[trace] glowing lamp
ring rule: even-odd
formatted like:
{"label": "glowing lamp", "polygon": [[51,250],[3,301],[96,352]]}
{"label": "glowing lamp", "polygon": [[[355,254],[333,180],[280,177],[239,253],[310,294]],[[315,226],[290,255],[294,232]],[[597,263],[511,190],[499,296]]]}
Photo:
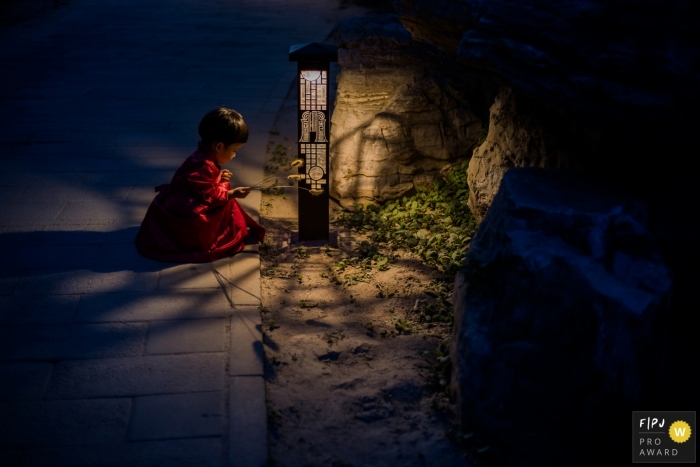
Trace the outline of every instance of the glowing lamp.
{"label": "glowing lamp", "polygon": [[330,120],[329,85],[330,62],[337,62],[337,47],[318,43],[309,43],[290,47],[289,61],[298,62],[298,87],[299,91],[298,110],[298,154],[304,161],[304,165],[298,168],[299,180],[298,201],[299,240],[329,240],[329,124]]}

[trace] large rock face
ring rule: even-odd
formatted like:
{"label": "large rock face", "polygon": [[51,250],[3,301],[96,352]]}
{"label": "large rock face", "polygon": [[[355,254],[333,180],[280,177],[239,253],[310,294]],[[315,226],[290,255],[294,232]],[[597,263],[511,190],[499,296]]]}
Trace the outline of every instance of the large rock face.
{"label": "large rock face", "polygon": [[[486,143],[475,152],[471,178],[475,189],[471,203],[477,216],[482,217],[496,191],[505,167],[532,165],[542,167],[586,167],[621,179],[633,166],[645,183],[656,183],[660,175],[674,177],[673,164],[658,164],[652,157],[656,154],[683,154],[696,146],[696,129],[700,122],[700,67],[700,49],[697,45],[697,31],[700,24],[700,10],[694,0],[660,1],[628,0],[565,0],[556,2],[493,0],[393,0],[402,22],[417,40],[432,44],[472,70],[478,70],[510,89],[510,99],[535,101],[540,110],[536,118],[519,106],[504,106],[504,96],[496,102]],[[566,138],[556,138],[563,130],[575,143],[565,147]],[[542,134],[504,139],[510,131],[513,136],[536,132]]]}
{"label": "large rock face", "polygon": [[470,2],[450,0],[435,0],[427,1],[405,0],[394,0],[395,9],[399,12],[401,22],[412,35],[415,40],[432,44],[442,51],[452,55],[457,53],[463,34],[474,23]]}
{"label": "large rock face", "polygon": [[564,118],[552,119],[552,113],[556,110],[538,107],[531,99],[513,92],[509,87],[503,87],[491,107],[489,128],[486,140],[474,150],[468,169],[469,205],[477,220],[482,221],[497,191],[505,171],[514,167],[567,168],[585,168],[585,156],[596,150],[596,140]]}
{"label": "large rock face", "polygon": [[413,190],[416,185],[425,184],[440,176],[440,171],[471,155],[483,132],[483,124],[474,111],[464,90],[458,90],[445,75],[441,76],[425,47],[415,43],[395,15],[375,15],[347,20],[340,25],[335,36],[339,51],[340,73],[331,129],[331,194],[348,208],[356,202],[373,201],[379,202],[399,197]]}
{"label": "large rock face", "polygon": [[431,43],[447,51],[453,49],[456,38],[460,36],[459,59],[494,74],[516,89],[561,104],[565,108],[578,112],[584,111],[593,118],[605,118],[608,124],[625,115],[634,120],[676,118],[678,111],[690,116],[699,97],[697,64],[700,57],[696,36],[700,13],[694,0],[657,1],[645,0],[563,0],[557,2],[494,0],[393,0],[401,19],[416,39]]}
{"label": "large rock face", "polygon": [[507,170],[492,205],[473,240],[464,270],[455,284],[455,325],[451,349],[453,368],[452,388],[458,397],[463,423],[498,441],[504,451],[523,458],[539,454],[560,465],[586,464],[585,455],[572,460],[572,453],[588,453],[594,458],[605,439],[618,440],[621,433],[609,433],[626,425],[631,407],[658,390],[664,361],[663,346],[671,287],[669,274],[649,232],[645,204],[602,188],[577,172],[526,168]]}

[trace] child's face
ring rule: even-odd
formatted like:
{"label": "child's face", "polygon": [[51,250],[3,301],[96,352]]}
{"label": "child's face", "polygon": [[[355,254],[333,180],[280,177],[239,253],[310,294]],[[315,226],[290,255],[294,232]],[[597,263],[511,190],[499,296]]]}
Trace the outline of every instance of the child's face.
{"label": "child's face", "polygon": [[227,163],[231,161],[236,155],[237,151],[245,144],[243,143],[234,143],[226,147],[222,142],[217,142],[214,146],[214,151],[217,162],[222,165]]}

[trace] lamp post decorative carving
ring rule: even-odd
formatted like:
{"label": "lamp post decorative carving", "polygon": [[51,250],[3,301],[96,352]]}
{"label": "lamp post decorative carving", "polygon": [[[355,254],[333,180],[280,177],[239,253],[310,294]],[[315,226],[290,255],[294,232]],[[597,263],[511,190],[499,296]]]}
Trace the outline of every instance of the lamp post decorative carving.
{"label": "lamp post decorative carving", "polygon": [[330,62],[337,62],[337,47],[318,43],[309,43],[290,47],[289,60],[298,63],[298,87],[299,91],[298,110],[298,153],[300,158],[304,159],[304,165],[298,169],[301,176],[300,185],[306,185],[306,189],[298,189],[299,241],[310,240],[329,240],[329,146],[328,123],[330,118],[329,97],[329,78]]}

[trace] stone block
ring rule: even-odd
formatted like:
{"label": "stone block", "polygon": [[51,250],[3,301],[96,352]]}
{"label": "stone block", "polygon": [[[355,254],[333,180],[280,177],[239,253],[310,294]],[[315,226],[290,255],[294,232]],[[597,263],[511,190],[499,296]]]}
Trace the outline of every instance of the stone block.
{"label": "stone block", "polygon": [[135,398],[131,422],[129,430],[129,440],[138,441],[177,438],[192,438],[223,435],[223,393],[219,391],[198,393],[145,396]]}
{"label": "stone block", "polygon": [[267,465],[267,420],[265,400],[265,383],[262,376],[239,376],[230,378],[229,448],[229,467],[263,467]]}
{"label": "stone block", "polygon": [[230,360],[229,375],[233,376],[254,375],[263,375],[264,367],[263,362],[264,356],[263,349],[261,316],[258,308],[251,306],[239,306],[234,309],[231,319],[230,348]]}
{"label": "stone block", "polygon": [[223,389],[224,355],[220,353],[146,356],[140,357],[59,362],[55,368],[44,399],[64,399],[110,397],[128,397],[143,395],[191,392],[218,391]]}
{"label": "stone block", "polygon": [[225,318],[218,319],[188,319],[150,322],[145,354],[197,353],[202,352],[223,352],[224,346]]}
{"label": "stone block", "polygon": [[16,401],[0,403],[0,421],[0,447],[11,447],[56,446],[74,444],[92,444],[115,443],[123,441],[126,437],[128,421],[132,403],[130,399],[95,399],[89,400],[54,401]]}
{"label": "stone block", "polygon": [[[520,168],[507,170],[493,203],[477,231],[454,287],[454,330],[450,345],[452,368],[451,388],[457,399],[461,422],[492,438],[515,456],[523,459],[546,452],[547,460],[555,464],[569,463],[571,452],[607,457],[605,441],[616,437],[610,407],[631,408],[655,396],[663,386],[664,362],[657,344],[667,339],[666,326],[672,287],[669,271],[648,228],[645,203],[579,171]],[[603,443],[592,447],[587,441],[593,436]],[[573,428],[565,433],[557,428],[566,425]]]}
{"label": "stone block", "polygon": [[0,400],[40,400],[42,396],[53,368],[53,364],[48,363],[30,362],[24,362],[20,363],[4,363],[0,364]]}
{"label": "stone block", "polygon": [[79,270],[66,271],[48,270],[39,272],[33,270],[20,278],[14,290],[14,294],[19,295],[77,294],[86,293],[99,293],[133,291],[148,291],[155,290],[159,272],[136,272],[127,270],[108,272],[98,272],[81,269]]}
{"label": "stone block", "polygon": [[148,327],[146,323],[136,323],[124,324],[110,323],[108,324],[87,324],[40,326],[5,326],[0,328],[0,359],[7,360],[47,360],[120,357],[141,355]]}
{"label": "stone block", "polygon": [[222,442],[221,438],[201,438],[199,439],[188,439],[131,443],[125,442],[112,444],[39,448],[34,448],[24,453],[22,460],[22,467],[122,467],[126,466],[143,467],[221,467],[221,460]]}
{"label": "stone block", "polygon": [[57,324],[70,324],[80,299],[80,295],[45,295],[43,296],[0,296],[0,325]]}
{"label": "stone block", "polygon": [[226,316],[231,307],[229,300],[222,289],[213,289],[201,290],[193,289],[191,290],[155,292],[120,292],[100,294],[84,294],[78,304],[74,322],[78,323],[99,322],[124,322],[187,319],[216,318]]}

